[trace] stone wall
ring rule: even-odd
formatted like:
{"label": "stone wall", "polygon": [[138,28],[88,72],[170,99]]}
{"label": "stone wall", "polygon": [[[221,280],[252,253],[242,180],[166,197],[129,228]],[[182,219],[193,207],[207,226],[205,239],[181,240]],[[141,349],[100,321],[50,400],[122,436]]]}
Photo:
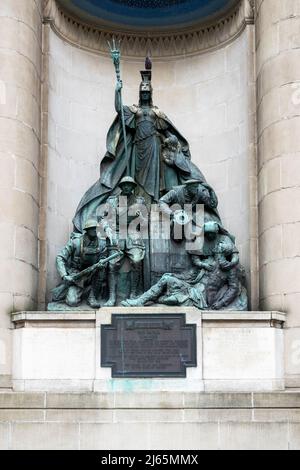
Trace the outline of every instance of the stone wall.
{"label": "stone wall", "polygon": [[[14,324],[12,382],[14,391],[81,392],[130,392],[134,395],[139,392],[162,391],[209,392],[280,391],[285,389],[284,376],[284,332],[285,314],[278,312],[225,312],[208,311],[200,312],[196,307],[156,306],[146,307],[104,307],[97,311],[39,312],[22,312],[14,314],[12,320]],[[112,360],[114,364],[113,371],[108,367],[99,365],[103,363],[108,364],[111,351],[110,346],[114,341],[111,336],[102,337],[103,329],[113,330],[119,321],[111,317],[116,314],[120,317],[124,315],[170,315],[174,320],[174,315],[184,315],[186,324],[193,325],[196,330],[196,365],[186,367],[186,377],[130,377],[128,373],[134,367],[126,343],[135,344],[137,362],[141,365],[146,357],[163,354],[161,369],[165,373],[167,361],[172,362],[176,355],[174,350],[169,349],[162,353],[162,330],[152,342],[154,347],[145,346],[144,353],[140,355],[140,346],[147,335],[141,331],[140,341],[136,335],[134,340],[127,333],[119,333],[125,340],[125,348],[121,361],[117,352]],[[176,320],[172,321],[172,330],[168,337],[172,340],[176,335]],[[122,377],[111,374],[125,367],[127,373]],[[188,338],[181,333],[181,338]],[[185,356],[182,348],[181,354]]]}
{"label": "stone wall", "polygon": [[[160,61],[154,60],[153,69],[154,103],[165,112],[190,143],[193,161],[199,166],[219,195],[220,211],[225,225],[236,237],[242,261],[249,273],[250,267],[249,232],[249,147],[253,138],[250,132],[251,127],[249,91],[251,76],[248,59],[251,48],[251,34],[248,30],[232,43],[213,52],[191,57]],[[100,160],[105,152],[106,134],[115,115],[114,106],[114,71],[110,58],[83,51],[62,41],[54,32],[50,31],[49,96],[49,142],[48,173],[47,246],[48,271],[47,290],[51,289],[57,281],[54,262],[56,254],[66,241],[72,226],[71,220],[81,196],[98,177]],[[130,104],[137,103],[140,78],[139,71],[144,67],[143,60],[127,60],[122,62],[122,73],[124,84],[124,102]]]}
{"label": "stone wall", "polygon": [[289,386],[300,386],[300,319],[299,310],[300,288],[299,282],[300,268],[300,222],[300,99],[299,79],[300,75],[300,38],[299,34],[300,18],[300,5],[298,0],[257,0],[256,36],[258,139],[259,212],[260,258],[260,287],[261,307],[268,309],[279,309],[288,313],[288,328],[286,332],[286,369]]}
{"label": "stone wall", "polygon": [[1,267],[0,288],[0,386],[7,386],[10,373],[11,352],[10,335],[10,319],[8,314],[13,311],[34,308],[37,300],[38,268],[38,225],[39,203],[40,127],[40,81],[41,75],[42,21],[41,0],[1,0],[0,5],[0,171],[0,260]]}
{"label": "stone wall", "polygon": [[92,394],[20,393],[0,393],[0,449],[36,450],[40,449],[81,450],[185,450],[217,449],[230,450],[300,450],[300,393],[216,393],[210,394],[166,392],[168,393],[96,393]]}

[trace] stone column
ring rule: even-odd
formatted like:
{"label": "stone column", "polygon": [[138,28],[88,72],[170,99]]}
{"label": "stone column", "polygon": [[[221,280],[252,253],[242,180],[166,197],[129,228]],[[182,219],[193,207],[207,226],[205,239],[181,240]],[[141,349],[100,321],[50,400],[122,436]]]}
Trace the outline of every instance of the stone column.
{"label": "stone column", "polygon": [[287,386],[300,387],[300,33],[300,0],[256,0],[256,45],[257,91],[258,147],[259,213],[260,286],[261,308],[269,310],[276,309],[286,311],[288,315],[286,338],[286,362]]}
{"label": "stone column", "polygon": [[11,372],[10,315],[12,311],[35,308],[37,295],[38,271],[38,225],[39,203],[40,125],[41,64],[42,52],[42,0],[1,0],[0,5],[0,176],[0,263],[1,267],[0,288],[0,387],[9,386],[9,377]]}

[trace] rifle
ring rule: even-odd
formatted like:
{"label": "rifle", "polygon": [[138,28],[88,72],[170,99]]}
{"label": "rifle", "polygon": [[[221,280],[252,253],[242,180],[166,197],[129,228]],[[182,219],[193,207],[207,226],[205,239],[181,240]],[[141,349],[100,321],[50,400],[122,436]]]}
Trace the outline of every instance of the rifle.
{"label": "rifle", "polygon": [[[110,256],[96,263],[92,266],[72,276],[74,283],[79,283],[82,278],[92,273],[96,270],[102,267],[107,263],[113,259],[117,258],[117,257],[122,255],[122,251],[118,251]],[[54,302],[58,302],[64,300],[66,293],[68,289],[71,284],[64,281],[61,284],[52,290],[52,298]]]}
{"label": "rifle", "polygon": [[110,261],[122,255],[122,251],[117,251],[117,252],[104,259],[103,259],[91,266],[76,274],[72,275],[73,282],[77,282],[81,280],[82,278],[91,274],[98,269],[101,268]]}

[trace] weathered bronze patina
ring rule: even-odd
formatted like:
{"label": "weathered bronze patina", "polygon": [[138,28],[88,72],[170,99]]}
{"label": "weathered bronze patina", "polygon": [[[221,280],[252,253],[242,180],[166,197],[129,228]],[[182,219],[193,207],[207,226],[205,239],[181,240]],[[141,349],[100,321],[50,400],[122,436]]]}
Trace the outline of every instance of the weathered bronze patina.
{"label": "weathered bronze patina", "polygon": [[185,314],[130,314],[128,315],[112,315],[112,325],[102,325],[101,334],[101,367],[112,367],[112,377],[117,378],[136,377],[134,378],[153,377],[186,377],[186,367],[196,367],[196,325],[190,324],[185,324]]}
{"label": "weathered bronze patina", "polygon": [[[107,151],[101,163],[100,178],[85,194],[79,204],[74,219],[74,230],[67,245],[57,257],[57,268],[63,282],[54,291],[51,309],[80,306],[84,301],[92,308],[120,305],[137,306],[152,303],[182,306],[194,306],[200,309],[212,309],[247,310],[247,294],[244,270],[241,265],[234,237],[224,228],[218,210],[218,199],[216,193],[192,161],[188,142],[160,109],[153,105],[153,97],[151,61],[147,58],[145,68],[141,73],[142,79],[139,91],[139,103],[130,107],[122,104],[122,83],[120,71],[120,53],[114,41],[110,50],[116,72],[115,108],[117,115],[107,134]],[[157,228],[168,227],[169,237],[157,236]],[[161,217],[153,230],[152,219],[157,213]],[[203,209],[200,223],[197,216],[199,206]],[[121,228],[124,215],[126,232]],[[135,222],[137,226],[135,231],[129,230]],[[186,226],[190,226],[189,238],[186,233]],[[147,227],[147,237],[142,230]]]}
{"label": "weathered bronze patina", "polygon": [[[108,282],[109,298],[104,306],[114,306],[117,301],[117,295],[118,275],[123,262],[127,258],[129,262],[130,270],[130,279],[127,280],[130,284],[130,297],[136,297],[138,294],[138,287],[140,278],[142,274],[142,264],[145,254],[145,245],[142,237],[140,231],[135,231],[134,234],[128,232],[128,225],[134,221],[134,219],[147,216],[147,209],[143,198],[134,196],[134,191],[136,184],[133,178],[129,177],[124,177],[120,183],[120,193],[108,198],[104,213],[99,212],[100,222],[100,226],[103,230],[107,241],[107,248],[110,256],[117,252],[121,253],[121,257],[113,258],[108,264]],[[127,224],[123,228],[125,233],[122,238],[122,220]],[[148,222],[146,217],[144,222]]]}

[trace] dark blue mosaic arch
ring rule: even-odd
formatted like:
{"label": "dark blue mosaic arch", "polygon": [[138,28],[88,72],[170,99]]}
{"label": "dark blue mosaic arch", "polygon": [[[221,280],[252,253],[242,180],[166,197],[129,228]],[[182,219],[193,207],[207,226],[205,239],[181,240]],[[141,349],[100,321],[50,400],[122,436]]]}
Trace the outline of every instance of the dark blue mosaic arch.
{"label": "dark blue mosaic arch", "polygon": [[121,26],[144,27],[144,28],[159,27],[183,26],[195,23],[199,23],[210,18],[227,9],[237,3],[237,0],[59,0],[62,4],[66,5],[68,9],[75,12],[76,14],[97,22],[101,20],[105,22],[117,24]]}

